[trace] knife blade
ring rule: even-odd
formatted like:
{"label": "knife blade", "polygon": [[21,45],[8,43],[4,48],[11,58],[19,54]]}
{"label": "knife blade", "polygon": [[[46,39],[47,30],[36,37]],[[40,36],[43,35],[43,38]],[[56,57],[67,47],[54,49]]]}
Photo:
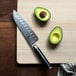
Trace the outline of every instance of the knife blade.
{"label": "knife blade", "polygon": [[33,31],[30,27],[22,17],[19,13],[14,10],[13,11],[13,18],[16,24],[23,35],[25,39],[31,47],[32,49],[33,47],[33,51],[34,49],[36,53],[39,57],[43,64],[45,64],[48,69],[51,69],[52,68],[52,64],[51,66],[49,62],[40,49],[35,43],[38,39],[37,35],[36,35],[34,31],[33,33]]}

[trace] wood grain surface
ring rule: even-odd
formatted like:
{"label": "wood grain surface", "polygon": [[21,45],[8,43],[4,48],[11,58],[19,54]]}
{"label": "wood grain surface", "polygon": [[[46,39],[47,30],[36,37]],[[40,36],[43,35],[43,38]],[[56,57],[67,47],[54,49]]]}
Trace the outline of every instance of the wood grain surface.
{"label": "wood grain surface", "polygon": [[[75,11],[76,7],[76,0],[70,0],[72,1],[67,0],[63,1],[64,0],[32,0],[32,2],[29,0],[27,1],[23,0],[19,0],[18,5],[18,11],[26,21],[29,25],[32,28],[39,38],[39,39],[36,43],[40,48],[51,64],[52,63],[67,63],[76,62],[76,34],[75,36],[76,32],[76,9]],[[31,50],[31,49],[22,35],[18,29],[17,31],[17,62],[20,64],[25,64],[30,63],[28,64],[34,63],[32,64],[39,63],[40,63],[38,59],[33,50]],[[57,47],[53,48],[52,49],[48,43],[48,39],[50,31],[56,26],[61,26],[63,30],[63,38],[61,42]],[[51,19],[44,25],[43,25],[37,21],[36,20],[34,16],[34,11],[35,7],[39,7],[38,6],[44,7],[48,9],[51,13]],[[43,26],[45,27],[40,27]]]}
{"label": "wood grain surface", "polygon": [[12,16],[12,10],[15,9],[16,11],[17,7],[17,0],[0,0],[0,21],[10,21],[8,20],[12,21],[11,14]]}
{"label": "wood grain surface", "polygon": [[[16,59],[16,26],[12,20],[11,15],[12,17],[12,9],[17,9],[17,0],[0,0],[0,76],[56,76],[57,74],[57,70],[59,69],[57,69],[59,65],[58,64],[54,65],[53,69],[49,70],[46,70],[44,66],[42,65],[31,65],[33,64],[29,65],[28,64],[26,65],[21,65],[17,64]],[[8,11],[10,11],[9,15],[8,17],[8,13],[7,15]],[[4,9],[6,10],[3,10]]]}

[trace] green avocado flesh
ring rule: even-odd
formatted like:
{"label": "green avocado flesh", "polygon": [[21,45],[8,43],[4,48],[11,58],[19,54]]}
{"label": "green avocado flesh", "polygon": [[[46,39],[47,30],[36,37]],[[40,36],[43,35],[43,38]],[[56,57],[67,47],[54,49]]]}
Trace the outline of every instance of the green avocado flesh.
{"label": "green avocado flesh", "polygon": [[37,19],[43,22],[44,22],[48,21],[51,17],[51,14],[49,10],[48,12],[48,9],[41,7],[37,7],[34,9],[34,13]]}
{"label": "green avocado flesh", "polygon": [[63,37],[63,35],[62,28],[60,26],[56,26],[50,33],[49,37],[49,41],[51,44],[55,44],[56,45],[60,43]]}

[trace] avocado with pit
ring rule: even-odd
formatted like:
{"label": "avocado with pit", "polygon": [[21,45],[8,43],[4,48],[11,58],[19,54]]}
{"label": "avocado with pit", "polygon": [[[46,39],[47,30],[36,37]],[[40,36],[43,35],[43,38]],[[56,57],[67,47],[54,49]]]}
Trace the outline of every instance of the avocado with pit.
{"label": "avocado with pit", "polygon": [[54,45],[56,45],[60,43],[63,37],[63,32],[61,27],[59,26],[55,26],[57,27],[53,27],[55,28],[50,32],[49,37],[49,42]]}
{"label": "avocado with pit", "polygon": [[34,10],[34,14],[38,20],[42,22],[46,22],[51,18],[51,14],[49,10],[45,8],[41,7],[36,7]]}

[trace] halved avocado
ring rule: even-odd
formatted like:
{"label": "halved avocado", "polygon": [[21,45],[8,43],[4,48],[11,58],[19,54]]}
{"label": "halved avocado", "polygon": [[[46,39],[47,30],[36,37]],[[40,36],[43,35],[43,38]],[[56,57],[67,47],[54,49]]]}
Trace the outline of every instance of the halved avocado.
{"label": "halved avocado", "polygon": [[36,17],[36,18],[42,22],[46,22],[51,18],[51,14],[49,10],[45,8],[41,7],[37,7],[34,9],[34,13]]}
{"label": "halved avocado", "polygon": [[56,26],[50,33],[49,38],[49,42],[54,45],[56,45],[60,43],[63,37],[63,35],[62,28],[60,26]]}

